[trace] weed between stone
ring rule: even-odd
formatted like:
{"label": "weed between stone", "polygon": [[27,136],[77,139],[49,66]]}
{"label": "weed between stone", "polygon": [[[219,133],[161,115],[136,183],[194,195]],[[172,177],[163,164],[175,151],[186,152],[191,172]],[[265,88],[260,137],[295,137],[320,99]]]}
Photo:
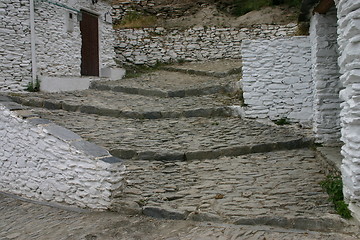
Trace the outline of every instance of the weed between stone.
{"label": "weed between stone", "polygon": [[37,79],[35,83],[35,85],[32,81],[28,83],[25,90],[31,92],[39,92],[40,90],[40,81]]}
{"label": "weed between stone", "polygon": [[326,180],[320,182],[320,184],[324,190],[328,193],[329,197],[329,199],[334,205],[335,209],[340,216],[346,219],[350,219],[352,216],[347,204],[345,203],[343,195],[343,190],[342,192],[343,186],[342,181],[340,177],[331,176],[327,176]]}

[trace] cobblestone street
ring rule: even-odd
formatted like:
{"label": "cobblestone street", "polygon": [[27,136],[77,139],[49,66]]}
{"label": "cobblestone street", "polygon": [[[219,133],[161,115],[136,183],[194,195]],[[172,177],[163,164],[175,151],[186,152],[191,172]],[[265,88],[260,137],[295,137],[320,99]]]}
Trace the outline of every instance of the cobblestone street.
{"label": "cobblestone street", "polygon": [[62,240],[113,240],[117,239],[136,240],[197,240],[229,240],[227,239],[275,240],[279,239],[292,240],[302,239],[307,240],[349,240],[358,239],[356,233],[350,233],[357,229],[344,229],[348,234],[327,232],[327,233],[284,229],[264,226],[246,226],[230,225],[204,222],[203,223],[187,221],[162,220],[136,215],[127,215],[116,213],[107,212],[103,213],[74,212],[18,200],[0,194],[0,240],[47,240],[51,239]]}
{"label": "cobblestone street", "polygon": [[[357,229],[352,221],[346,221],[336,214],[320,184],[326,177],[322,163],[317,155],[316,149],[312,147],[313,137],[310,131],[296,124],[279,126],[271,122],[264,122],[232,116],[229,105],[241,104],[240,97],[235,95],[232,87],[220,88],[231,79],[234,84],[239,76],[237,71],[230,71],[234,64],[226,63],[223,71],[206,66],[185,65],[167,69],[175,72],[158,71],[130,80],[107,82],[97,82],[91,90],[60,94],[11,94],[14,100],[30,107],[21,117],[39,116],[74,132],[86,140],[108,149],[111,154],[122,159],[127,168],[125,188],[111,194],[115,200],[111,207],[112,212],[91,212],[87,210],[71,211],[13,199],[7,195],[0,195],[0,239],[165,239],[169,240],[206,239],[355,239],[359,238]],[[198,78],[198,83],[187,89]],[[175,92],[183,96],[170,96]],[[202,86],[212,90],[208,93]]]}

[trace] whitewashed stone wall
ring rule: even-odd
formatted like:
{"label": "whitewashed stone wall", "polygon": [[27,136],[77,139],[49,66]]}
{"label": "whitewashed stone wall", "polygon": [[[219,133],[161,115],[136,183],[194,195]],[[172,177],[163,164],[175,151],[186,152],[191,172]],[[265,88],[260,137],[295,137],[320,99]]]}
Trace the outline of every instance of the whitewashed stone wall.
{"label": "whitewashed stone wall", "polygon": [[[11,193],[37,200],[64,203],[84,208],[103,209],[110,208],[114,200],[113,196],[124,187],[124,179],[125,167],[119,159],[113,157],[104,149],[83,140],[76,134],[66,129],[56,125],[46,120],[34,117],[30,112],[25,112],[22,106],[5,100],[0,97],[0,191]],[[28,118],[24,120],[23,116]]]}
{"label": "whitewashed stone wall", "polygon": [[31,53],[30,40],[29,1],[19,0],[1,0],[0,3],[0,91],[21,91],[27,83],[31,80]]}
{"label": "whitewashed stone wall", "polygon": [[[36,50],[38,69],[37,75],[50,76],[80,76],[81,54],[81,43],[80,24],[77,20],[75,12],[72,20],[68,19],[69,10],[40,1],[35,1],[35,26]],[[0,91],[22,91],[31,79],[31,63],[30,28],[30,18],[29,1],[19,0],[2,0],[0,3],[0,70],[1,74],[0,79]],[[78,10],[83,9],[94,13],[99,14],[99,41],[100,69],[107,68],[115,66],[114,58],[115,54],[113,46],[114,40],[114,33],[112,27],[111,21],[105,21],[106,16],[111,19],[111,6],[106,2],[99,0],[98,3],[94,4],[87,0],[63,0],[57,2]],[[69,30],[69,21],[72,22],[73,28]]]}
{"label": "whitewashed stone wall", "polygon": [[314,84],[314,119],[313,128],[317,142],[327,145],[340,145],[340,137],[341,133],[340,120],[340,103],[339,92],[341,87],[339,69],[337,61],[338,57],[337,32],[337,24],[336,9],[334,8],[326,14],[316,14],[311,18],[310,36],[312,51],[312,76]]}
{"label": "whitewashed stone wall", "polygon": [[[75,14],[72,20],[68,19],[69,10],[43,2],[36,4],[35,10],[35,25],[38,69],[40,75],[55,76],[81,76],[80,72],[81,60],[81,41],[80,24]],[[115,65],[114,60],[115,54],[113,50],[114,35],[111,23],[105,23],[105,14],[110,14],[111,10],[110,5],[102,1],[98,1],[98,3],[94,4],[87,0],[79,0],[75,1],[67,0],[62,0],[61,3],[78,10],[83,9],[95,13],[99,15],[99,44],[100,68],[111,67]],[[73,21],[73,30],[68,32],[68,21]]]}
{"label": "whitewashed stone wall", "polygon": [[243,67],[243,78],[241,83],[244,91],[244,102],[246,106],[244,109],[246,117],[255,118],[267,118],[274,120],[285,118],[293,122],[299,122],[305,125],[310,124],[312,120],[313,94],[313,85],[311,79],[311,50],[309,37],[291,37],[289,38],[281,38],[269,40],[264,39],[254,40],[244,40],[242,45]]}
{"label": "whitewashed stone wall", "polygon": [[215,59],[222,59],[226,58],[231,59],[241,58],[241,43],[243,39],[256,38],[269,38],[294,35],[296,28],[296,24],[289,24],[284,26],[270,25],[263,25],[255,26],[251,29],[247,28],[238,29],[234,28],[196,27],[184,31],[176,30],[167,30],[163,28],[131,29],[122,29],[116,30],[117,34],[117,43],[115,46],[116,56],[117,62],[124,65],[139,64],[153,65],[159,62],[167,62],[183,60],[189,61],[193,61]]}
{"label": "whitewashed stone wall", "polygon": [[338,12],[338,40],[340,56],[338,61],[341,75],[340,79],[343,85],[344,89],[340,91],[340,98],[342,99],[340,116],[341,116],[342,135],[341,139],[344,143],[342,150],[342,154],[344,157],[341,168],[344,186],[344,195],[348,202],[350,208],[357,219],[360,220],[360,117],[360,29],[360,2],[357,0],[342,0],[336,1]]}

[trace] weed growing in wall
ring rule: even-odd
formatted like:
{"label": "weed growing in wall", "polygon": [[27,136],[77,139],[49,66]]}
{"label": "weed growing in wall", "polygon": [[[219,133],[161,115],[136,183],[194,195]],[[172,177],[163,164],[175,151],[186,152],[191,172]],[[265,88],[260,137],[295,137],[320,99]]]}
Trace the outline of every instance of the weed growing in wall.
{"label": "weed growing in wall", "polygon": [[280,118],[282,119],[276,120],[273,122],[277,125],[289,125],[290,123],[290,121],[286,118]]}
{"label": "weed growing in wall", "polygon": [[25,90],[31,92],[39,92],[40,90],[40,82],[37,78],[35,83],[34,83],[31,81],[28,83]]}
{"label": "weed growing in wall", "polygon": [[320,182],[320,184],[324,190],[328,193],[329,197],[329,199],[334,205],[335,209],[339,215],[346,219],[350,219],[352,216],[347,204],[345,203],[343,195],[343,190],[342,192],[343,186],[342,181],[340,177],[328,176],[327,176],[326,180]]}

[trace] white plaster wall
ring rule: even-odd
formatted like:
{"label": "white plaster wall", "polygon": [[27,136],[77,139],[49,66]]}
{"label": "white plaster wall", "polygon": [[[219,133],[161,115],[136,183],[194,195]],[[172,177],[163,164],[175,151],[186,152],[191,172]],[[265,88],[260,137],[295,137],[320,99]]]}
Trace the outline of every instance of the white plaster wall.
{"label": "white plaster wall", "polygon": [[[81,41],[80,22],[78,21],[75,13],[66,9],[43,2],[37,4],[35,10],[36,43],[37,51],[37,57],[39,74],[49,76],[81,76],[80,72],[81,60]],[[99,15],[99,43],[100,69],[115,66],[114,60],[115,54],[113,49],[114,35],[111,23],[105,22],[105,14],[112,11],[110,5],[103,1],[93,4],[89,1],[85,0],[63,0],[59,2],[78,10],[83,9]],[[68,32],[67,21],[73,21],[73,30]],[[67,20],[68,12],[72,12],[74,16],[72,20]]]}
{"label": "white plaster wall", "polygon": [[272,120],[286,118],[293,122],[299,122],[305,125],[311,124],[313,111],[313,86],[311,78],[311,50],[309,37],[292,37],[288,38],[281,38],[269,40],[264,39],[252,40],[244,40],[242,45],[243,67],[243,76],[242,83],[245,107],[244,108],[246,117],[255,118],[268,118]]}
{"label": "white plaster wall", "polygon": [[[69,11],[63,8],[39,1],[35,1],[35,27],[36,49],[38,69],[37,75],[50,76],[50,77],[61,76],[80,76],[81,54],[81,43],[80,24],[74,14],[72,31],[67,31],[68,22],[67,18]],[[0,91],[22,91],[31,79],[31,61],[29,1],[19,0],[1,0],[0,7]],[[114,40],[114,34],[111,22],[105,21],[105,16],[111,13],[111,6],[104,1],[99,0],[98,3],[94,4],[87,0],[62,0],[57,2],[63,4],[78,10],[83,9],[99,14],[99,26],[100,70],[115,67],[114,59],[115,55],[113,46]]]}
{"label": "white plaster wall", "polygon": [[342,135],[341,139],[344,143],[342,150],[342,154],[344,157],[341,168],[344,186],[344,195],[348,202],[353,213],[358,220],[360,220],[360,116],[360,36],[360,2],[357,0],[343,0],[337,1],[338,17],[338,40],[340,55],[338,60],[341,75],[340,79],[343,85],[344,89],[340,91],[340,98],[342,99],[340,116],[341,116]]}
{"label": "white plaster wall", "polygon": [[[18,117],[16,112],[11,111],[0,103],[0,191],[16,194],[32,199],[70,204],[75,206],[98,209],[106,209],[110,207],[112,203],[112,192],[117,191],[123,187],[123,179],[125,168],[121,162],[113,163],[109,163],[97,157],[90,155],[74,146],[74,142],[82,140],[74,134],[67,131],[59,133],[70,136],[68,140],[53,134],[46,127],[46,125],[37,125]],[[62,129],[52,124],[52,129]],[[69,140],[71,137],[73,141]]]}
{"label": "white plaster wall", "polygon": [[296,32],[296,24],[289,24],[284,26],[270,25],[261,25],[255,26],[251,29],[245,28],[238,29],[234,28],[196,27],[182,31],[178,30],[167,30],[163,28],[129,29],[120,29],[116,30],[117,36],[117,42],[115,46],[116,58],[119,63],[124,65],[141,64],[153,65],[159,62],[167,62],[183,60],[189,61],[193,61],[217,59],[234,59],[241,58],[241,43],[243,39],[256,38],[269,38],[292,35]]}
{"label": "white plaster wall", "polygon": [[31,59],[30,38],[29,5],[29,1],[17,0],[1,0],[0,3],[0,91],[21,91],[31,79]]}
{"label": "white plaster wall", "polygon": [[336,10],[335,7],[326,14],[316,14],[311,18],[310,36],[312,51],[312,76],[314,84],[314,118],[313,129],[317,142],[326,145],[340,145],[341,128],[340,125],[340,103],[339,92],[341,88],[339,69],[337,61],[338,56],[337,33],[337,21]]}

